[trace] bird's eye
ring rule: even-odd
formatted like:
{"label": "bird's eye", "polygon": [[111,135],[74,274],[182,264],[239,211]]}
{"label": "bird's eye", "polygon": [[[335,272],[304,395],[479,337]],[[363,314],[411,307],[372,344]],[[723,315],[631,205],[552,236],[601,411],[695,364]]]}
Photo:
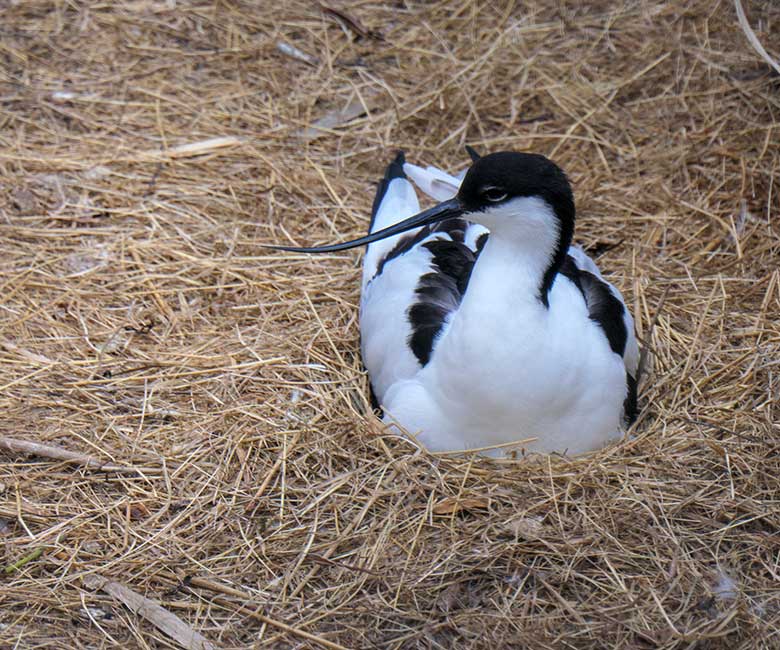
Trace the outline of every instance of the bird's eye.
{"label": "bird's eye", "polygon": [[489,187],[484,189],[482,194],[485,199],[491,202],[497,202],[501,201],[507,197],[507,193],[503,189],[496,187]]}

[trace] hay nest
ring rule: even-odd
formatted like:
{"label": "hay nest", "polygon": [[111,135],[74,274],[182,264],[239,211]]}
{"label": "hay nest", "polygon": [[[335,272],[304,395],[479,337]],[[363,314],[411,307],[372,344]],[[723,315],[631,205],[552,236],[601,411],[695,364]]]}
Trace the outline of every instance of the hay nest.
{"label": "hay nest", "polygon": [[[493,2],[333,4],[125,0],[93,4],[36,0],[2,3],[0,51],[0,329],[2,434],[0,446],[0,643],[1,647],[372,648],[777,648],[780,643],[778,392],[780,384],[779,78],[750,45],[729,2],[541,3],[535,7]],[[411,159],[458,169],[466,163],[465,142],[484,152],[505,149],[540,151],[559,161],[573,179],[579,212],[577,240],[600,255],[600,264],[626,295],[651,363],[642,387],[642,414],[631,438],[584,458],[548,457],[507,462],[433,456],[384,431],[370,412],[357,346],[358,254],[312,258],[268,253],[260,243],[328,243],[364,232],[375,182],[398,147]],[[770,56],[780,55],[780,8],[753,0],[744,3],[747,19]]]}

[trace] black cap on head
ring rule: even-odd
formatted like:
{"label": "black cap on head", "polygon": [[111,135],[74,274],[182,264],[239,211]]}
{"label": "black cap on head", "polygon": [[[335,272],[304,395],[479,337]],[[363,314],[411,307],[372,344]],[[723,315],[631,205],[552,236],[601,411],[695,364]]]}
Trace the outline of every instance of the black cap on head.
{"label": "black cap on head", "polygon": [[479,211],[491,205],[517,197],[539,196],[551,206],[561,221],[573,223],[575,214],[573,194],[565,173],[554,163],[544,156],[539,154],[512,152],[497,152],[482,157],[475,161],[467,173],[458,194],[458,198],[466,211]]}

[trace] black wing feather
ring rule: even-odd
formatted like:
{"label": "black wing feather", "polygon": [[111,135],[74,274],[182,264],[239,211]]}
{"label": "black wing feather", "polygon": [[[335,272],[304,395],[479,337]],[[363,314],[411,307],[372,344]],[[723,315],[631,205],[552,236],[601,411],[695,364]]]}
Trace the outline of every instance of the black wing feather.
{"label": "black wing feather", "polygon": [[456,218],[436,225],[433,231],[446,232],[452,239],[443,239],[427,242],[422,246],[432,253],[432,262],[433,271],[421,277],[415,292],[419,300],[410,307],[408,315],[412,330],[408,344],[423,367],[429,362],[435,341],[442,329],[448,315],[457,309],[466,291],[472,270],[481,248],[475,251],[462,242],[468,224]]}
{"label": "black wing feather", "polygon": [[[560,273],[570,279],[581,292],[586,303],[589,313],[589,318],[595,322],[602,328],[612,350],[622,357],[625,352],[628,336],[624,318],[625,308],[621,301],[613,294],[606,282],[589,272],[578,268],[575,262],[571,256],[567,256],[561,269]],[[627,394],[624,403],[624,420],[628,426],[636,420],[638,413],[637,382],[635,377],[626,371]]]}
{"label": "black wing feather", "polygon": [[572,257],[567,255],[560,272],[574,283],[581,292],[588,308],[590,318],[602,328],[613,352],[623,356],[626,346],[628,334],[625,327],[624,316],[625,309],[622,303],[612,292],[606,282],[589,272],[578,268]]}
{"label": "black wing feather", "polygon": [[628,391],[624,403],[624,418],[626,426],[629,426],[636,421],[638,414],[638,398],[637,379],[628,372],[626,373],[627,387]]}

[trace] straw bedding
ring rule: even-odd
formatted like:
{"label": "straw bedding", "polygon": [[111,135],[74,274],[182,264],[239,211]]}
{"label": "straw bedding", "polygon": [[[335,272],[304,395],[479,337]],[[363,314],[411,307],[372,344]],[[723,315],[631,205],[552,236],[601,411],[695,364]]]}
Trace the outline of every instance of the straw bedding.
{"label": "straw bedding", "polygon": [[[128,1],[106,3],[35,0],[0,3],[0,409],[0,647],[147,648],[780,648],[780,428],[780,278],[778,77],[750,46],[729,2],[526,3],[484,2],[356,2],[320,7],[316,3]],[[507,149],[543,152],[568,170],[578,203],[578,238],[628,298],[647,357],[639,423],[625,441],[583,458],[545,457],[498,462],[469,457],[435,457],[384,431],[371,413],[359,356],[357,315],[359,263],[356,252],[317,258],[268,252],[261,243],[328,243],[364,232],[375,180],[399,147],[414,161],[458,170],[467,164],[464,143],[484,152]],[[742,4],[758,38],[775,59],[780,53],[780,7],[751,0]]]}

